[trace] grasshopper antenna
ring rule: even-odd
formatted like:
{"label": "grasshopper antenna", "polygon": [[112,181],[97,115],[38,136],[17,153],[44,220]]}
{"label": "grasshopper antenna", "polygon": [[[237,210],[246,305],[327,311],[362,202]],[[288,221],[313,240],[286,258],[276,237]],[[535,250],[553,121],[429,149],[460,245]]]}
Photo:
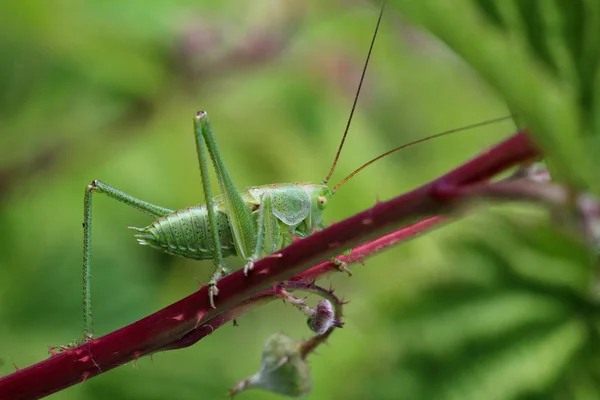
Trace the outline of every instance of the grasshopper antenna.
{"label": "grasshopper antenna", "polygon": [[400,146],[386,152],[367,162],[358,168],[345,178],[341,182],[334,186],[333,191],[334,192],[362,170],[379,160],[395,152],[429,140],[450,134],[488,125],[513,118],[513,115],[488,120],[474,124],[461,127],[428,136],[406,144]]}
{"label": "grasshopper antenna", "polygon": [[338,161],[348,133],[355,110],[365,75],[372,51],[382,18],[383,13],[385,6],[385,0],[382,4],[381,8],[375,29],[375,31],[371,41],[368,53],[366,59],[359,82],[358,88],[356,93],[354,99],[350,114],[342,138],[332,165],[326,177],[323,182],[324,185],[329,181],[334,171]]}

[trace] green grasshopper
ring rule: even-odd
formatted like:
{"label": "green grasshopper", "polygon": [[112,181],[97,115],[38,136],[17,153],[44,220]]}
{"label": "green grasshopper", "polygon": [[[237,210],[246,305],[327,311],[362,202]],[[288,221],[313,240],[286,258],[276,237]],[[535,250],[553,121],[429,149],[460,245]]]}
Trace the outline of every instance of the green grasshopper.
{"label": "green grasshopper", "polygon": [[[280,249],[291,243],[295,237],[303,238],[324,227],[322,215],[328,201],[339,187],[364,168],[381,158],[410,145],[400,146],[364,164],[332,189],[327,186],[339,158],[350,125],[382,16],[382,7],[364,66],[348,122],[331,169],[322,183],[288,183],[259,186],[238,190],[231,179],[219,150],[206,112],[200,110],[193,119],[196,146],[206,204],[188,207],[180,210],[172,210],[140,200],[100,181],[95,180],[87,186],[84,199],[83,246],[83,285],[84,341],[91,340],[93,336],[91,301],[91,255],[92,193],[101,193],[150,215],[156,219],[145,228],[134,228],[138,242],[171,254],[197,260],[213,260],[214,269],[209,282],[210,303],[214,308],[214,299],[218,294],[217,281],[229,272],[222,263],[225,257],[238,256],[245,260],[244,273],[249,274],[255,261]],[[221,195],[213,198],[210,184],[206,149],[216,172]],[[446,134],[487,124],[501,120],[497,119],[438,134],[419,140],[413,144]],[[340,270],[348,271],[340,260],[336,262]]]}

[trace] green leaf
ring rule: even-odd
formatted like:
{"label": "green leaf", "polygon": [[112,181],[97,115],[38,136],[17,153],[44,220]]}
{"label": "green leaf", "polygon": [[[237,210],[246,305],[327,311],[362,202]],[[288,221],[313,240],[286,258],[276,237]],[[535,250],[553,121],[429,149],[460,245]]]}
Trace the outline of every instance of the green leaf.
{"label": "green leaf", "polygon": [[587,335],[585,327],[580,321],[571,320],[549,331],[543,336],[534,331],[512,346],[487,355],[467,368],[459,371],[440,388],[439,394],[433,397],[438,399],[459,400],[480,399],[484,398],[494,400],[513,399],[548,389],[556,378],[566,367],[577,351],[584,345]]}
{"label": "green leaf", "polygon": [[583,0],[534,2],[498,0],[459,0],[450,2],[443,0],[392,0],[389,5],[415,23],[422,26],[443,41],[456,52],[490,84],[531,131],[547,157],[555,179],[566,182],[575,187],[585,188],[600,195],[600,182],[598,175],[600,160],[591,144],[597,144],[600,133],[597,112],[597,84],[600,28],[599,20],[600,6],[597,2]]}

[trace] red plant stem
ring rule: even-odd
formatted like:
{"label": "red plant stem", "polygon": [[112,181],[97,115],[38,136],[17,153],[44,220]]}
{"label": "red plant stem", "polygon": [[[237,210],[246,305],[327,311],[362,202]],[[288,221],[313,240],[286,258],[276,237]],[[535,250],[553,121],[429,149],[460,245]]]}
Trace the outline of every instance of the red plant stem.
{"label": "red plant stem", "polygon": [[[336,257],[349,264],[357,263],[376,254],[385,249],[411,239],[446,221],[444,217],[432,217],[408,226],[399,229],[365,244],[355,247],[350,255],[345,257]],[[187,347],[195,343],[213,332],[219,327],[256,306],[279,298],[273,289],[269,289],[252,297],[236,307],[211,319],[202,322],[203,324],[181,338],[161,350],[168,350]],[[294,276],[287,282],[308,282],[334,271],[338,271],[338,267],[332,261],[325,261],[314,266],[301,273]]]}
{"label": "red plant stem", "polygon": [[[349,264],[361,262],[366,258],[398,244],[398,243],[410,240],[439,225],[447,220],[445,217],[435,216],[417,222],[414,224],[404,227],[366,243],[353,248],[351,255],[335,257]],[[309,281],[321,277],[330,272],[337,271],[337,267],[332,261],[325,261],[314,266],[292,277],[289,281]]]}
{"label": "red plant stem", "polygon": [[172,346],[200,326],[209,333],[213,330],[204,323],[209,320],[216,321],[218,316],[225,318],[231,309],[241,305],[248,299],[278,282],[285,281],[306,270],[316,263],[338,254],[343,250],[376,237],[384,235],[403,225],[414,223],[419,219],[451,211],[458,199],[451,196],[444,196],[442,188],[485,181],[500,172],[539,156],[538,150],[528,138],[525,131],[521,131],[475,158],[443,176],[410,192],[375,206],[294,243],[278,252],[255,263],[254,271],[246,277],[240,270],[219,281],[220,294],[217,299],[217,310],[210,307],[207,287],[137,322],[71,350],[66,351],[0,379],[0,399],[31,399],[43,397],[138,358]]}

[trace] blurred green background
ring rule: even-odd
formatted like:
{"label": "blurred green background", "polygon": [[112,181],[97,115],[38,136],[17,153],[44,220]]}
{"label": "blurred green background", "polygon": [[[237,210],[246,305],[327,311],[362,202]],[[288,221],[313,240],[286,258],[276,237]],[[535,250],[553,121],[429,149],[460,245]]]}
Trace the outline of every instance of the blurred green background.
{"label": "blurred green background", "polygon": [[[48,2],[30,0],[0,4],[0,376],[46,358],[48,345],[64,344],[82,335],[81,290],[82,205],[85,186],[95,178],[152,203],[175,209],[204,202],[192,133],[192,115],[199,109],[207,109],[229,171],[239,187],[280,182],[323,180],[343,132],[378,13],[377,6],[366,2],[262,1],[60,1]],[[574,393],[560,385],[569,357],[583,340],[579,322],[562,318],[578,303],[567,289],[556,289],[574,303],[558,301],[552,285],[535,284],[540,269],[554,267],[562,282],[562,267],[581,261],[571,255],[583,254],[577,245],[543,227],[543,217],[531,209],[510,209],[513,219],[527,220],[532,231],[519,236],[512,220],[483,212],[367,260],[365,267],[357,266],[353,278],[340,274],[322,281],[347,300],[345,325],[311,360],[315,399],[519,398],[563,390],[567,399]],[[393,147],[437,132],[508,114],[505,106],[469,67],[437,41],[390,12],[385,15],[347,143],[332,183],[338,182],[360,164]],[[178,399],[223,398],[230,387],[258,369],[262,345],[271,333],[281,331],[298,339],[310,336],[303,316],[278,301],[243,316],[236,327],[228,325],[191,348],[159,354],[119,368],[52,396],[56,399]],[[103,335],[143,317],[197,290],[196,278],[206,281],[212,264],[173,257],[137,245],[127,226],[146,226],[149,217],[100,195],[94,200],[92,281],[96,335]],[[357,176],[331,200],[325,220],[337,221],[436,177],[513,132],[510,122],[429,142],[383,160]],[[597,377],[577,374],[577,390],[591,394]],[[274,399],[280,396],[256,391],[239,394],[240,399]],[[573,286],[583,285],[585,272],[573,267]],[[552,252],[546,260],[533,252],[528,242]],[[526,272],[511,270],[513,263],[529,266]],[[546,369],[531,360],[537,353]]]}

